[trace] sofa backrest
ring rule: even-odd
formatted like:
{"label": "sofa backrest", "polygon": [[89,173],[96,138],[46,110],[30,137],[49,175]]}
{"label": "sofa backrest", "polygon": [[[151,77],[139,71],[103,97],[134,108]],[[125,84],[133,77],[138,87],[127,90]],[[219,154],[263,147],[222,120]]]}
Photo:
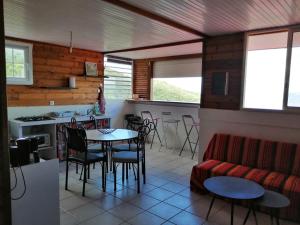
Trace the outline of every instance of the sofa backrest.
{"label": "sofa backrest", "polygon": [[227,134],[215,134],[211,140],[205,152],[203,160],[213,159],[242,165],[250,167],[262,169],[300,176],[300,144],[284,143],[273,141],[264,140]]}

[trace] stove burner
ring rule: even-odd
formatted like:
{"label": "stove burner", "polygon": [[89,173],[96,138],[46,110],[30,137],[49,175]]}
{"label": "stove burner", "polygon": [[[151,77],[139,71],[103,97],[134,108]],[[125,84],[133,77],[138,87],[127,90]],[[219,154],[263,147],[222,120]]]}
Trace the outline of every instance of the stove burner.
{"label": "stove burner", "polygon": [[17,120],[25,122],[40,121],[50,120],[54,120],[54,119],[48,116],[31,116],[27,117],[21,117],[14,119]]}

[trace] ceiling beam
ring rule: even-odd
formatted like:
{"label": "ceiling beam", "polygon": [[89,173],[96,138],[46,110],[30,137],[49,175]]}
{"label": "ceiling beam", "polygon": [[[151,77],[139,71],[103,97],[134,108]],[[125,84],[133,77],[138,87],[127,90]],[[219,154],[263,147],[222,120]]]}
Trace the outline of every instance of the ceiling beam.
{"label": "ceiling beam", "polygon": [[103,54],[119,53],[122,52],[134,51],[150,49],[157,48],[167,47],[181,45],[194,43],[203,42],[203,39],[195,39],[191,40],[177,42],[174,42],[162,44],[153,45],[147,46],[139,47],[124,49],[109,51],[103,52]]}
{"label": "ceiling beam", "polygon": [[127,10],[143,16],[157,21],[173,27],[192,34],[206,38],[208,35],[200,31],[196,30],[192,28],[177,22],[173,20],[154,13],[150,12],[146,10],[135,6],[125,2],[118,0],[101,0],[103,1],[117,6]]}

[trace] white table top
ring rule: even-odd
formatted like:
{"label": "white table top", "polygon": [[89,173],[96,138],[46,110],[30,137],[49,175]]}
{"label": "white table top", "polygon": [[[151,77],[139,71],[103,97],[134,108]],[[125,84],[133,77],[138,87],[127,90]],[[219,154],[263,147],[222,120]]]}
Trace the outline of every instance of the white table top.
{"label": "white table top", "polygon": [[94,130],[87,130],[86,132],[87,138],[88,140],[99,141],[117,141],[134,139],[134,138],[138,137],[138,132],[136,131],[125,129],[117,129],[112,132],[113,133],[106,134],[102,133],[98,130],[96,129],[92,129]]}

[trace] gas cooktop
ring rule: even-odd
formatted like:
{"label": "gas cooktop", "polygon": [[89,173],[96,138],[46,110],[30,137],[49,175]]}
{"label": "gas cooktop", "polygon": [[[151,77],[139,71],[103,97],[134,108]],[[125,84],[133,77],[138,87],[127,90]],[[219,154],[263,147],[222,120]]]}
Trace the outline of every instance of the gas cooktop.
{"label": "gas cooktop", "polygon": [[51,117],[47,116],[30,116],[26,117],[21,117],[14,119],[17,120],[25,122],[40,121],[51,120],[55,120]]}

